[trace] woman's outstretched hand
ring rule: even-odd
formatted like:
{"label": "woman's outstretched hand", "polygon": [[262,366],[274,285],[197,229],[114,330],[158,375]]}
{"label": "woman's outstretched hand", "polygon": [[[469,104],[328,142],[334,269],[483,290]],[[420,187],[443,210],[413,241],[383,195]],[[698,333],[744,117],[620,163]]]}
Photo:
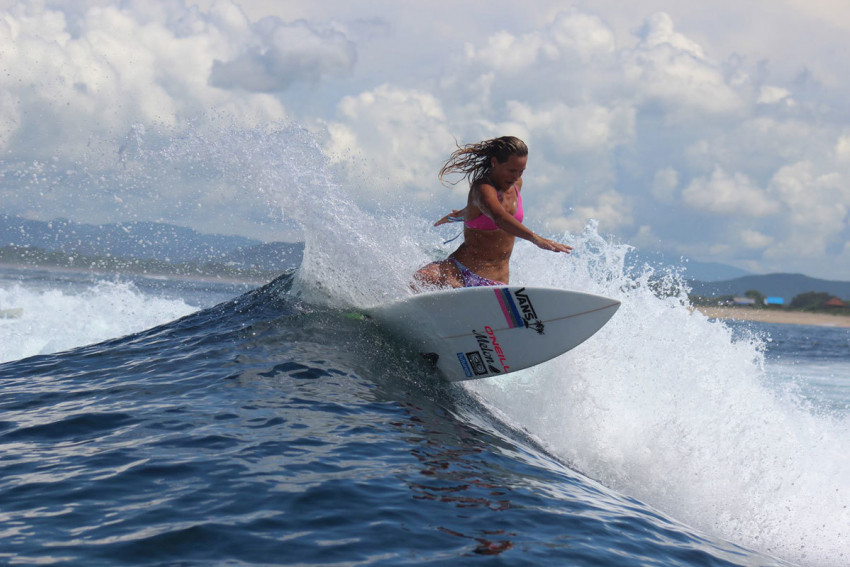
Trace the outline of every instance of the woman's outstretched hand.
{"label": "woman's outstretched hand", "polygon": [[436,221],[433,226],[438,226],[449,223],[456,222],[463,219],[464,215],[465,217],[466,208],[459,210],[452,210],[452,213],[449,214]]}
{"label": "woman's outstretched hand", "polygon": [[538,236],[532,241],[535,245],[542,249],[551,251],[556,252],[563,252],[569,254],[572,249],[570,246],[563,244]]}

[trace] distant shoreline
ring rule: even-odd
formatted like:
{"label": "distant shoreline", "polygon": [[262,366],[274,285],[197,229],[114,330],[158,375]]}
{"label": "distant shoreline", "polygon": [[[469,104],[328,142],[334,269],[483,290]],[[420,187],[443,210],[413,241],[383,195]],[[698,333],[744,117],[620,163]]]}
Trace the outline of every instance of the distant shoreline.
{"label": "distant shoreline", "polygon": [[769,323],[816,326],[846,328],[850,328],[850,316],[825,313],[817,313],[768,309],[757,309],[741,307],[721,307],[699,306],[694,308],[707,317],[715,319],[762,322]]}
{"label": "distant shoreline", "polygon": [[53,266],[7,263],[0,262],[0,269],[8,269],[49,271],[64,273],[93,274],[106,276],[119,274],[123,275],[156,279],[191,281],[197,281],[209,283],[245,284],[252,285],[265,285],[278,276],[271,276],[271,279],[260,279],[248,277],[242,278],[230,275],[226,276],[182,274],[174,273],[164,273],[154,272],[146,273],[131,271],[126,272],[83,268],[77,268],[61,266]]}

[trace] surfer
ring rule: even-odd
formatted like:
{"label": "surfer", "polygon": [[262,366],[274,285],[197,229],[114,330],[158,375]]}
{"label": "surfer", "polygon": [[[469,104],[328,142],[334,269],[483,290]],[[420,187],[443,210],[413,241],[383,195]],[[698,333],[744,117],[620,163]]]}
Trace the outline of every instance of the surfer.
{"label": "surfer", "polygon": [[528,158],[528,148],[522,140],[510,135],[458,147],[444,164],[439,174],[440,181],[446,174],[461,173],[470,183],[466,208],[454,210],[436,222],[434,226],[463,221],[463,243],[444,260],[432,262],[418,270],[414,276],[417,289],[421,285],[456,288],[463,287],[505,285],[509,282],[509,263],[516,237],[522,238],[545,250],[568,253],[573,249],[569,246],[541,237],[522,224],[524,216],[521,194],[523,184],[522,177]]}

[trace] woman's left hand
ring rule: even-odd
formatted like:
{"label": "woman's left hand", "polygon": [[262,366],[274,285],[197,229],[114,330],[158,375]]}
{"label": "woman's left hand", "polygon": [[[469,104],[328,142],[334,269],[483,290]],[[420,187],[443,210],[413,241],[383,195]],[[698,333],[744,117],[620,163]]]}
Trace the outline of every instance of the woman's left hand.
{"label": "woman's left hand", "polygon": [[569,254],[572,249],[570,246],[551,240],[538,236],[533,241],[534,244],[542,249],[557,252],[563,252]]}
{"label": "woman's left hand", "polygon": [[459,210],[452,210],[452,213],[445,216],[435,222],[433,226],[441,226],[441,225],[460,221],[465,216],[466,208]]}

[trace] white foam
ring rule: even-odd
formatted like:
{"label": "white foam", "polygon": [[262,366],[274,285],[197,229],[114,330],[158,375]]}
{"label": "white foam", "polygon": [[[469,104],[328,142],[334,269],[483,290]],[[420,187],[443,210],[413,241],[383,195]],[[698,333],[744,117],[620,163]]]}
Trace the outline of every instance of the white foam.
{"label": "white foam", "polygon": [[0,286],[0,306],[23,308],[23,316],[18,319],[0,320],[0,363],[40,354],[48,354],[134,333],[178,318],[197,310],[181,300],[167,299],[143,294],[131,283],[100,282],[89,285],[80,290],[60,289],[37,289],[18,283],[3,282]]}
{"label": "white foam", "polygon": [[467,387],[507,421],[533,435],[558,456],[582,472],[623,493],[634,496],[681,521],[746,546],[805,564],[820,565],[847,565],[850,548],[850,415],[820,413],[791,390],[782,391],[768,385],[761,342],[755,338],[733,341],[730,328],[689,311],[680,297],[660,299],[649,288],[649,272],[631,277],[623,273],[623,248],[606,243],[591,226],[576,241],[576,256],[556,259],[521,243],[516,249],[515,282],[584,290],[620,299],[622,306],[611,322],[589,341],[568,354],[513,378],[472,382]]}

